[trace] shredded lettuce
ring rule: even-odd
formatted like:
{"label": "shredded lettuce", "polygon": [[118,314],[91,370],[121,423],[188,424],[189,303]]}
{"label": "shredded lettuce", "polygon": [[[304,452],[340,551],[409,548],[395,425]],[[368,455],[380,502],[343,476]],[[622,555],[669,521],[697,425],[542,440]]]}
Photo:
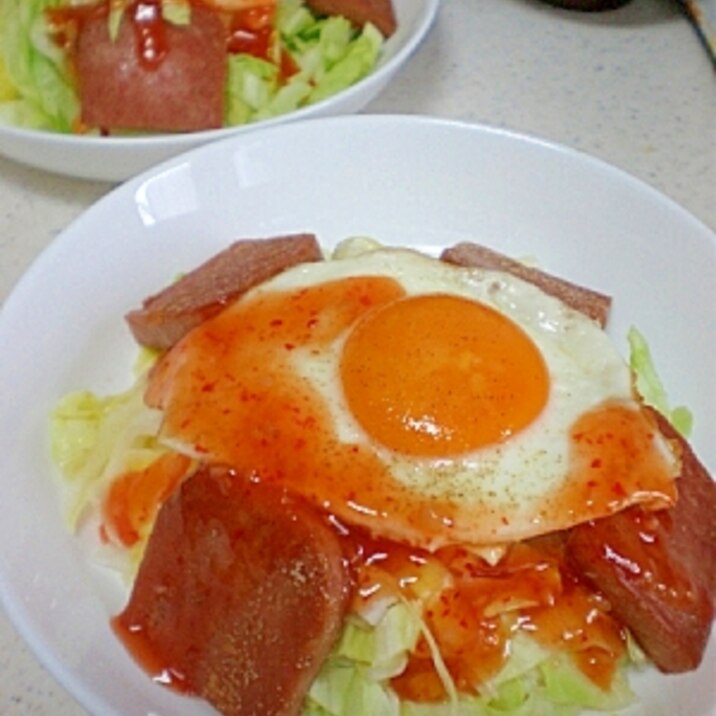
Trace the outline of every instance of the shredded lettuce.
{"label": "shredded lettuce", "polygon": [[226,102],[226,123],[230,125],[244,124],[277,116],[322,100],[351,86],[370,73],[376,67],[383,45],[383,36],[369,23],[358,33],[345,18],[335,16],[318,18],[308,11],[300,0],[283,0],[278,6],[277,27],[282,47],[299,70],[287,78],[282,77],[279,65],[244,54],[229,56]]}
{"label": "shredded lettuce", "polygon": [[632,702],[634,697],[622,671],[617,671],[614,676],[609,691],[603,690],[583,674],[565,653],[554,655],[540,665],[540,670],[545,696],[553,703],[566,708],[577,704],[580,708],[604,711],[612,711],[624,708]]}
{"label": "shredded lettuce", "polygon": [[108,30],[109,36],[112,40],[116,40],[119,34],[121,24],[125,9],[126,4],[125,0],[120,0],[111,3],[109,8],[108,21]]}
{"label": "shredded lettuce", "polygon": [[373,627],[355,618],[349,619],[340,640],[310,689],[302,716],[356,716],[363,714],[382,716],[574,716],[584,710],[613,711],[624,708],[633,702],[634,697],[623,672],[617,672],[608,691],[602,690],[583,675],[568,655],[548,650],[526,634],[518,632],[511,641],[509,658],[501,671],[474,696],[458,694],[453,690],[449,698],[440,703],[418,703],[401,700],[390,685],[390,678],[401,673],[420,636],[425,636],[425,626],[416,605],[398,601],[387,609],[380,621]]}
{"label": "shredded lettuce", "polygon": [[190,24],[191,16],[191,6],[189,0],[162,0],[162,16],[166,21],[176,25],[186,25]]}
{"label": "shredded lettuce", "polygon": [[636,389],[646,403],[654,408],[670,421],[674,428],[687,438],[692,429],[693,419],[691,412],[684,406],[670,408],[668,396],[657,371],[646,339],[635,327],[631,327],[628,333],[628,340],[630,348],[630,366],[635,375]]}
{"label": "shredded lettuce", "polygon": [[72,80],[62,52],[59,47],[51,41],[45,10],[59,5],[58,0],[0,0],[0,55],[8,77],[12,84],[18,97],[0,103],[0,124],[20,124],[24,126],[64,132],[71,132],[79,113],[79,105]]}
{"label": "shredded lettuce", "polygon": [[373,627],[356,618],[347,621],[342,635],[333,653],[314,682],[309,693],[305,714],[310,715],[326,714],[334,716],[343,716],[349,714],[369,714],[377,716],[398,716],[400,712],[400,701],[397,696],[387,685],[389,678],[398,674],[405,668],[409,652],[415,648],[422,629],[421,624],[407,604],[398,602],[387,609],[381,620]]}
{"label": "shredded lettuce", "polygon": [[112,480],[126,471],[143,469],[168,450],[159,443],[157,436],[161,415],[159,411],[147,408],[143,398],[146,379],[142,376],[127,390],[119,394],[103,397],[88,391],[78,391],[67,394],[56,405],[51,415],[50,431],[52,459],[60,472],[66,524],[71,531],[75,531],[88,508],[95,508]]}
{"label": "shredded lettuce", "polygon": [[337,662],[330,665],[329,669],[324,670],[312,686],[303,716],[328,716],[354,714],[369,714],[373,716],[400,716],[400,702],[396,694],[378,682],[369,678],[359,666],[350,662]]}
{"label": "shredded lettuce", "polygon": [[383,40],[382,36],[372,24],[366,24],[360,36],[346,44],[339,58],[333,63],[325,62],[326,54],[331,52],[330,42],[323,50],[324,70],[321,77],[317,79],[315,86],[309,98],[309,102],[316,102],[324,99],[350,86],[369,74],[376,63],[380,52]]}
{"label": "shredded lettuce", "polygon": [[[375,69],[385,41],[378,30],[369,24],[359,31],[341,16],[316,16],[299,0],[278,0],[276,21],[277,31],[272,62],[244,54],[228,55],[224,122],[226,126],[240,125],[281,115],[322,100],[356,83]],[[45,9],[91,0],[0,0],[0,123],[61,132],[71,132],[79,126],[80,105],[75,86],[64,52],[51,38]],[[190,21],[191,5],[187,0],[163,0],[162,13],[166,21],[185,26]],[[116,37],[128,0],[112,0],[108,17],[109,37]],[[298,70],[286,78],[282,74],[281,49]]]}
{"label": "shredded lettuce", "polygon": [[[0,103],[4,103],[16,100],[19,96],[17,90],[10,77],[4,61],[0,55]],[[0,25],[0,38],[2,35],[2,28]]]}

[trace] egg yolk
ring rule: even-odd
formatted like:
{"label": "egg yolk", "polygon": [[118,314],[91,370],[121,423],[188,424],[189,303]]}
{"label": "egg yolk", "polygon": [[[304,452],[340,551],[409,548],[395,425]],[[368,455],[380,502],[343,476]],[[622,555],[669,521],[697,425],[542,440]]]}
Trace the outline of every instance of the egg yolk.
{"label": "egg yolk", "polygon": [[483,304],[453,295],[430,294],[401,299],[366,314],[352,332],[345,345],[340,368],[344,392],[352,414],[369,435],[390,449],[406,454],[431,457],[460,454],[502,441],[530,424],[545,407],[549,390],[549,378],[544,359],[530,337],[517,325],[495,310]]}

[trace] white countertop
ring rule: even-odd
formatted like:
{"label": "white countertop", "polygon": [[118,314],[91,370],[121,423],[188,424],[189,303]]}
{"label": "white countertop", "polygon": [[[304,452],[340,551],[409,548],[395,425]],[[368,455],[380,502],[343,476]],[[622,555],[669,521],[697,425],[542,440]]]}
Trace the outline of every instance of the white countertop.
{"label": "white countertop", "polygon": [[[471,121],[517,130],[576,148],[622,168],[675,200],[716,231],[716,72],[691,26],[671,0],[635,0],[620,10],[592,15],[558,10],[536,0],[445,0],[431,36],[396,80],[366,111],[385,113],[419,113]],[[68,223],[112,188],[107,184],[85,182],[53,176],[0,159],[0,302],[5,298],[28,265]],[[0,715],[51,714],[55,716],[80,716],[86,713],[43,669],[4,616],[0,615]]]}

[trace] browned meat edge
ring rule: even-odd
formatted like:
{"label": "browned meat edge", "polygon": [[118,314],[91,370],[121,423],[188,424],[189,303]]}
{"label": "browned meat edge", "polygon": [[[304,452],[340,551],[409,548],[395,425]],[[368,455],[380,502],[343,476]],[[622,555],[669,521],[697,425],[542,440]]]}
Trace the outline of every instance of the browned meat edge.
{"label": "browned meat edge", "polygon": [[272,238],[239,240],[157,294],[145,299],[141,308],[130,311],[126,316],[129,328],[139,344],[158,349],[168,349],[193,328],[219,312],[229,303],[251,288],[290,267],[301,263],[322,260],[322,253],[314,234],[296,234]]}
{"label": "browned meat edge", "polygon": [[537,286],[546,293],[560,299],[568,305],[595,320],[603,327],[606,325],[611,305],[611,297],[582,286],[577,285],[534,268],[530,267],[481,245],[465,242],[444,250],[440,256],[441,260],[462,266],[504,271]]}
{"label": "browned meat edge", "polygon": [[342,15],[356,25],[362,26],[369,21],[376,26],[385,38],[390,36],[397,30],[397,21],[392,0],[306,0],[306,4],[316,13],[330,15]]}

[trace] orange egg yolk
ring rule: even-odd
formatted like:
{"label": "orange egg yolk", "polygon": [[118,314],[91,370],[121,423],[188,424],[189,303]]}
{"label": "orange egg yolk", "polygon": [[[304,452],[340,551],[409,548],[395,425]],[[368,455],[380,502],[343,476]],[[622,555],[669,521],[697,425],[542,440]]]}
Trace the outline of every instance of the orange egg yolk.
{"label": "orange egg yolk", "polygon": [[463,298],[444,294],[428,294],[396,301],[366,315],[353,330],[344,347],[341,365],[342,384],[351,412],[368,434],[390,449],[406,454],[420,456],[454,455],[474,450],[484,445],[502,441],[531,423],[543,409],[549,393],[549,378],[545,363],[537,347],[521,328],[495,310],[483,304]]}

